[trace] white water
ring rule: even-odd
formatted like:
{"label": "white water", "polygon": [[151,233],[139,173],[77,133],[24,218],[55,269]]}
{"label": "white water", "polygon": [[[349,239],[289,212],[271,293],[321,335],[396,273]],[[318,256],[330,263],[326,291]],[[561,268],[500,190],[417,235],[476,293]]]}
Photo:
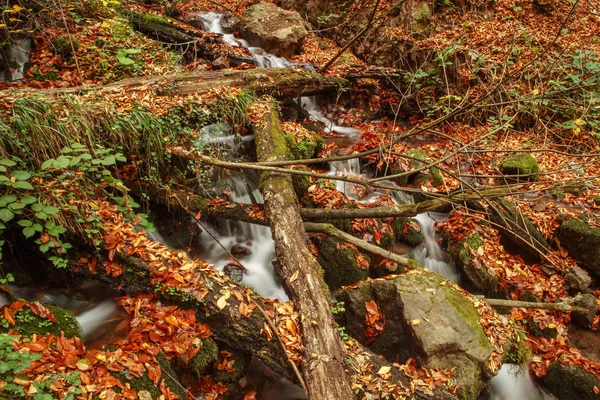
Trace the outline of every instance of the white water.
{"label": "white water", "polygon": [[415,218],[420,224],[425,238],[424,242],[414,249],[414,256],[415,260],[429,269],[437,273],[442,275],[452,282],[460,284],[460,273],[458,269],[454,264],[445,250],[441,248],[437,235],[435,233],[435,223],[444,221],[448,218],[448,214],[429,212],[418,214]]}
{"label": "white water", "polygon": [[3,80],[13,82],[23,79],[25,71],[25,66],[29,61],[29,60],[33,45],[33,41],[30,37],[25,39],[13,41],[11,45],[8,56],[9,60],[6,60],[13,69],[12,72],[8,71],[0,71],[0,81]]}
{"label": "white water", "polygon": [[[92,347],[109,331],[113,330],[126,318],[115,300],[119,293],[114,291],[99,283],[90,281],[82,283],[75,291],[65,288],[21,287],[10,285],[10,290],[16,298],[33,302],[37,301],[46,304],[51,304],[73,312],[83,331],[84,340],[88,348]],[[8,303],[7,299],[0,295],[0,306]]]}
{"label": "white water", "polygon": [[[275,250],[270,228],[265,226],[227,220],[221,222],[221,229],[213,229],[205,224],[203,228],[210,229],[212,233],[226,249],[230,250],[235,245],[240,245],[250,249],[250,254],[246,256],[237,258],[246,269],[241,282],[253,288],[259,295],[269,298],[276,298],[286,302],[288,298],[280,284],[275,279],[272,263],[275,259]],[[234,202],[248,204],[264,202],[256,183],[239,177],[230,179],[231,197]],[[221,270],[232,261],[226,251],[204,230],[199,238],[205,251],[202,256],[205,261],[215,265],[215,267]]]}
{"label": "white water", "polygon": [[518,365],[510,364],[503,364],[499,372],[490,382],[491,393],[483,398],[486,400],[551,400],[556,398],[547,393],[536,385],[527,371],[523,371]]}

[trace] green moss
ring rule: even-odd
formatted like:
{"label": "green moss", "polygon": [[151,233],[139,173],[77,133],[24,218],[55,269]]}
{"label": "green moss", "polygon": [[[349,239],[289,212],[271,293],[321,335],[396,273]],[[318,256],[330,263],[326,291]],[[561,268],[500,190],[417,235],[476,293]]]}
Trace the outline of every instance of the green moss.
{"label": "green moss", "polygon": [[[321,240],[319,247],[320,252],[319,259],[320,263],[325,273],[325,281],[331,290],[336,290],[342,286],[351,284],[358,281],[368,278],[368,269],[359,268],[355,257],[359,252],[352,248],[346,248],[339,251],[338,246],[341,242],[328,236]],[[368,256],[363,254],[366,259],[370,261]]]}
{"label": "green moss", "polygon": [[207,370],[218,358],[219,352],[219,348],[212,340],[208,339],[202,339],[202,347],[198,353],[189,361],[189,367],[199,378],[206,374]]}
{"label": "green moss", "polygon": [[501,164],[501,169],[504,174],[511,175],[519,175],[526,179],[537,180],[540,169],[536,159],[531,154],[516,154],[518,155],[509,156],[504,159]]}
{"label": "green moss", "polygon": [[1,326],[0,330],[7,331],[14,328],[23,336],[30,337],[35,333],[46,336],[51,334],[59,337],[62,331],[65,337],[70,338],[74,336],[81,338],[83,337],[83,332],[79,324],[73,315],[69,311],[52,305],[44,304],[53,314],[57,322],[55,323],[46,318],[42,318],[34,314],[32,310],[28,307],[23,307],[21,311],[14,312],[16,323],[13,327],[2,317],[0,317]]}
{"label": "green moss", "polygon": [[290,153],[290,157],[295,160],[309,159],[315,157],[323,149],[324,141],[322,137],[318,135],[314,135],[310,138],[304,138],[297,140],[295,136],[291,134],[284,134],[285,140]]}
{"label": "green moss", "polygon": [[560,362],[554,362],[548,369],[548,373],[542,378],[543,382],[555,396],[562,400],[589,400],[598,399],[598,395],[594,391],[594,387],[600,387],[600,380],[590,373],[578,367],[562,365]]}
{"label": "green moss", "polygon": [[479,322],[479,316],[472,302],[467,299],[456,290],[449,286],[441,286],[444,292],[445,298],[449,305],[451,305],[474,330],[477,334],[480,346],[491,351],[492,349],[491,345]]}
{"label": "green moss", "polygon": [[593,196],[592,199],[595,205],[600,206],[600,196]]}
{"label": "green moss", "polygon": [[[397,240],[409,246],[414,247],[421,243],[425,238],[420,227],[420,223],[416,219],[412,219],[407,217],[400,218],[396,218],[392,223],[392,227],[394,231],[395,236]],[[414,224],[419,225],[419,229],[415,228]]]}
{"label": "green moss", "polygon": [[518,365],[522,366],[526,366],[529,361],[531,357],[531,351],[526,343],[527,337],[524,331],[518,331],[516,337],[506,345],[505,349],[504,362]]}
{"label": "green moss", "polygon": [[[414,177],[414,183],[418,184],[421,183],[431,182],[433,186],[438,186],[443,184],[443,177],[439,169],[435,167],[431,167],[433,168],[429,168],[429,172],[424,172],[428,170],[425,170],[417,173]],[[410,165],[412,169],[417,169],[422,168],[426,165],[427,159],[427,153],[422,149],[416,148],[412,149],[408,152],[408,156],[418,159],[419,160],[411,159],[410,161]]]}

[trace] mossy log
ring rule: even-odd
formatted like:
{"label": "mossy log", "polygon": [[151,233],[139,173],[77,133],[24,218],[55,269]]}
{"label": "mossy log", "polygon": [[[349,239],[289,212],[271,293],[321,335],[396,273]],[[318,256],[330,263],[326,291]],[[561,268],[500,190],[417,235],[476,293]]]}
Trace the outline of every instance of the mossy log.
{"label": "mossy log", "polygon": [[[127,79],[106,85],[92,85],[81,87],[58,89],[39,89],[27,90],[32,96],[41,93],[51,94],[90,93],[110,93],[121,90],[125,93],[139,93],[144,90],[152,96],[170,96],[194,94],[203,95],[214,89],[223,87],[236,88],[243,88],[258,95],[268,94],[277,97],[291,97],[308,96],[321,93],[334,92],[343,87],[347,86],[348,82],[342,79],[335,79],[323,76],[313,72],[300,69],[286,69],[267,68],[263,69],[206,71],[191,73],[183,73],[165,76],[147,76]],[[13,88],[0,92],[0,96],[9,99]]]}
{"label": "mossy log", "polygon": [[[301,321],[304,344],[308,353],[302,362],[302,369],[308,395],[310,399],[338,399],[343,400],[353,398],[344,347],[329,307],[329,293],[321,277],[320,266],[308,248],[308,240],[299,211],[298,201],[289,175],[268,172],[262,174],[260,186],[265,200],[265,214],[271,226],[283,286],[303,317]],[[253,124],[257,150],[258,161],[275,161],[287,159],[287,149],[278,116],[278,111],[270,100],[255,102],[249,110]]]}

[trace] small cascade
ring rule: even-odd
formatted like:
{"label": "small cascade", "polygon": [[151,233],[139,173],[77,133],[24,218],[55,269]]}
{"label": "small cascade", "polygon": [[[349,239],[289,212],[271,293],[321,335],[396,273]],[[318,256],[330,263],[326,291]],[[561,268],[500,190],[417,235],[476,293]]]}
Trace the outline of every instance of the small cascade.
{"label": "small cascade", "polygon": [[536,385],[528,372],[522,370],[520,366],[512,364],[504,364],[497,375],[490,381],[490,385],[491,391],[488,395],[483,397],[482,400],[552,400],[556,398],[548,393]]}
{"label": "small cascade", "polygon": [[25,38],[23,39],[13,41],[8,52],[8,58],[7,63],[10,68],[7,70],[0,70],[0,81],[6,81],[13,82],[22,80],[25,73],[26,65],[29,61],[29,58],[33,48],[33,40],[30,38]]}
{"label": "small cascade", "polygon": [[315,97],[301,97],[301,106],[308,112],[313,120],[320,122],[324,125],[324,131],[327,133],[336,133],[344,135],[351,139],[354,143],[360,139],[361,132],[359,129],[337,125],[325,115],[322,110],[318,105]]}
{"label": "small cascade", "polygon": [[[230,251],[234,246],[245,249],[247,255],[235,256],[246,269],[241,282],[253,288],[259,295],[269,298],[276,298],[286,302],[288,298],[280,284],[275,280],[272,262],[275,258],[274,244],[270,228],[265,226],[234,221],[221,220],[215,229],[203,224],[200,239],[204,250],[202,257],[205,261],[214,264],[216,268],[223,270],[228,264],[235,263],[229,255],[211,236],[205,229],[211,229],[210,233],[217,238],[223,247]],[[249,180],[250,175],[246,174],[245,179],[239,176],[230,178],[229,186],[232,193],[231,197],[234,202],[247,204],[256,203],[263,203],[263,198],[258,189],[257,181]]]}
{"label": "small cascade", "polygon": [[458,269],[451,260],[447,252],[441,248],[435,233],[435,223],[446,221],[448,214],[429,212],[420,214],[415,217],[420,224],[426,240],[414,250],[414,256],[415,260],[429,269],[442,275],[451,281],[458,284],[460,283],[460,274]]}
{"label": "small cascade", "polygon": [[248,42],[242,39],[235,38],[234,34],[229,34],[225,33],[221,23],[224,15],[213,12],[208,12],[199,16],[203,23],[204,30],[208,32],[218,34],[222,36],[224,42],[235,47],[245,47],[251,54],[256,66],[259,68],[287,68],[295,64],[286,59],[269,53],[258,47],[251,47]]}

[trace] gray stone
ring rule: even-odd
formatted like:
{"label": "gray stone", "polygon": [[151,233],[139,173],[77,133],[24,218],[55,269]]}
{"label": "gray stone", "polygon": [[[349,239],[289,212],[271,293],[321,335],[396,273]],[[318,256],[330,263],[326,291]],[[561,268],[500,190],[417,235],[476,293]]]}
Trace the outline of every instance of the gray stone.
{"label": "gray stone", "polygon": [[243,15],[240,24],[240,35],[253,46],[261,47],[267,51],[282,57],[288,57],[292,56],[304,38],[308,33],[304,25],[304,21],[298,12],[285,10],[271,3],[260,3],[249,7]]}
{"label": "gray stone", "polygon": [[566,283],[570,289],[574,289],[578,291],[582,291],[586,289],[590,286],[591,282],[591,278],[586,271],[581,268],[577,266],[574,266],[565,274],[564,278]]}
{"label": "gray stone", "polygon": [[600,381],[592,374],[576,366],[568,366],[564,365],[559,362],[554,362],[548,369],[548,373],[541,379],[545,385],[555,396],[561,400],[589,400],[598,399],[598,395],[594,391],[594,387],[600,387]]}
{"label": "gray stone", "polygon": [[562,245],[579,264],[585,267],[596,276],[600,276],[600,228],[592,228],[583,221],[574,218],[565,221],[560,225],[558,237]]}
{"label": "gray stone", "polygon": [[423,367],[456,368],[453,377],[454,383],[460,386],[459,394],[461,398],[476,399],[484,385],[486,362],[491,353],[492,348],[479,322],[479,316],[472,303],[450,285],[446,285],[443,277],[433,273],[415,275],[402,275],[392,279],[379,279],[362,282],[356,288],[344,290],[339,294],[338,299],[345,302],[347,328],[348,333],[364,343],[366,339],[364,322],[366,317],[365,302],[376,301],[380,310],[386,317],[386,324],[382,333],[375,338],[370,348],[392,361],[404,362],[410,357],[415,357]]}
{"label": "gray stone", "polygon": [[585,327],[590,327],[594,320],[598,308],[597,304],[596,299],[592,294],[584,294],[581,299],[577,301],[573,304],[575,307],[579,307],[585,309],[585,312],[581,311],[573,311],[571,315],[572,320],[579,325]]}

